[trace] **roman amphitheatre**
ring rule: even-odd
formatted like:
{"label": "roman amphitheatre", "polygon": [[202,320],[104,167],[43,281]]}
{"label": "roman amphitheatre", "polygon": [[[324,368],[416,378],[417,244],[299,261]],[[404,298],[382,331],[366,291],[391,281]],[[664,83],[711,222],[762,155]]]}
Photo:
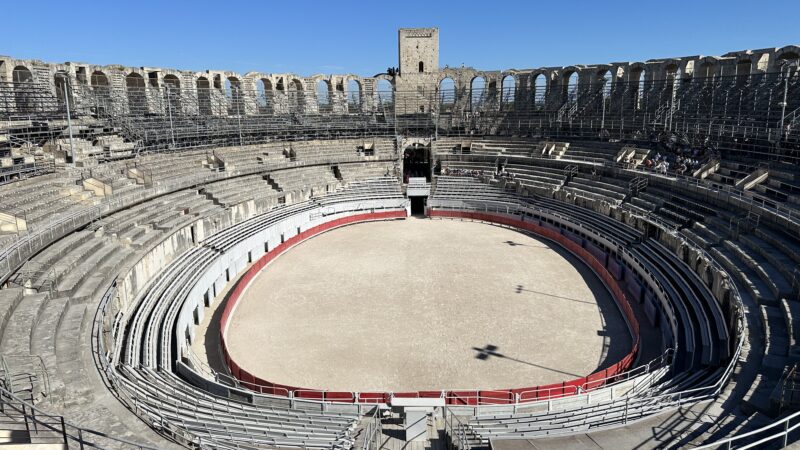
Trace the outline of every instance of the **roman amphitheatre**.
{"label": "roman amphitheatre", "polygon": [[439,64],[439,28],[399,28],[397,65],[375,75],[270,73],[45,62],[0,55],[0,445],[34,449],[338,449],[783,448],[798,440],[800,305],[800,46],[789,45],[724,53],[607,63],[577,61],[570,66],[483,70]]}

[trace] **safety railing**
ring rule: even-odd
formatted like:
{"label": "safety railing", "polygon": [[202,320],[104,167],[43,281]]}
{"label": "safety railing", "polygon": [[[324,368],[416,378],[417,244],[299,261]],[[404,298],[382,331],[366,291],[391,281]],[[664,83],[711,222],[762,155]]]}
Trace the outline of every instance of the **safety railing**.
{"label": "safety railing", "polygon": [[[41,356],[37,355],[23,355],[5,354],[0,356],[0,363],[6,379],[6,386],[11,392],[15,392],[13,384],[15,375],[19,376],[20,374],[25,375],[30,385],[38,384],[41,392],[46,396],[50,396],[50,380],[48,371]],[[9,363],[10,360],[21,360],[25,367],[21,373],[17,370],[17,364]],[[25,369],[32,369],[32,373],[26,371]]]}
{"label": "safety railing", "polygon": [[800,428],[800,412],[797,412],[756,430],[743,433],[711,443],[694,447],[694,449],[721,449],[730,450],[734,449],[767,448],[772,444],[776,444],[783,448],[789,444],[789,435]]}
{"label": "safety railing", "polygon": [[447,448],[450,450],[471,450],[470,440],[467,435],[468,426],[463,422],[459,416],[448,408],[446,406],[443,411],[445,427],[445,432],[449,439],[447,443]]}
{"label": "safety railing", "polygon": [[110,436],[108,434],[70,424],[62,416],[50,414],[42,411],[19,398],[5,388],[0,386],[0,413],[23,423],[30,434],[34,443],[62,443],[68,445],[74,445],[81,449],[92,448],[106,450],[157,450],[157,449]]}
{"label": "safety railing", "polygon": [[[158,180],[152,183],[152,187],[139,190],[120,196],[107,197],[98,205],[71,212],[55,220],[34,227],[29,224],[29,232],[15,235],[5,248],[0,249],[0,282],[9,278],[17,267],[42,248],[78,228],[111,213],[140,202],[182,189],[225,179],[266,172],[318,165],[353,162],[365,162],[364,158],[359,156],[345,157],[322,157],[266,166],[261,166],[229,172],[216,172],[198,168],[198,173],[186,178],[173,181]],[[384,159],[370,159],[371,162],[387,161]],[[156,164],[154,160],[147,164]]]}
{"label": "safety railing", "polygon": [[372,416],[367,419],[369,421],[363,431],[364,436],[362,445],[359,450],[380,450],[382,446],[382,424],[380,414],[380,408],[376,407]]}

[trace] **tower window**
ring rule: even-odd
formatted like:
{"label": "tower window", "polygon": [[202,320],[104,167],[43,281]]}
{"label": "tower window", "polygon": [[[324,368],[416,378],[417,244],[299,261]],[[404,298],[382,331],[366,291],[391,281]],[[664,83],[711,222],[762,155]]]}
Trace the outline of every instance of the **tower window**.
{"label": "tower window", "polygon": [[418,67],[419,65],[419,73],[424,73],[424,65],[423,61],[420,61]]}

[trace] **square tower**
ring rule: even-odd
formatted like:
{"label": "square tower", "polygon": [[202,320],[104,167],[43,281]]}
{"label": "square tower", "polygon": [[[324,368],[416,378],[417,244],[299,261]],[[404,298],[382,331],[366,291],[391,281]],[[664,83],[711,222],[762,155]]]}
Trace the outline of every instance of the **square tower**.
{"label": "square tower", "polygon": [[398,33],[399,35],[399,67],[401,77],[406,77],[413,74],[426,74],[438,72],[439,68],[439,32],[438,28],[401,28]]}

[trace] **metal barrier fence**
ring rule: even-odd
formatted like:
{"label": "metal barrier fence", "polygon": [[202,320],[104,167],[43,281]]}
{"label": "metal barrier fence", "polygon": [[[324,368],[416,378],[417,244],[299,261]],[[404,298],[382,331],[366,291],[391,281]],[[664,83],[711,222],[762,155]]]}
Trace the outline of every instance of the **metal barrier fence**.
{"label": "metal barrier fence", "polygon": [[0,413],[18,421],[25,426],[26,430],[30,433],[33,443],[62,443],[68,445],[75,445],[81,449],[92,448],[104,450],[159,450],[153,447],[143,446],[126,440],[113,437],[101,432],[73,425],[66,421],[63,416],[47,413],[31,405],[13,394],[4,387],[0,387]]}

